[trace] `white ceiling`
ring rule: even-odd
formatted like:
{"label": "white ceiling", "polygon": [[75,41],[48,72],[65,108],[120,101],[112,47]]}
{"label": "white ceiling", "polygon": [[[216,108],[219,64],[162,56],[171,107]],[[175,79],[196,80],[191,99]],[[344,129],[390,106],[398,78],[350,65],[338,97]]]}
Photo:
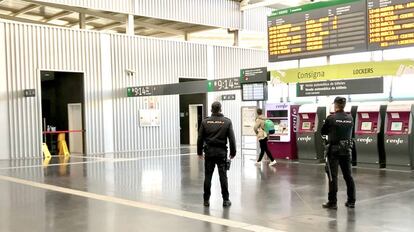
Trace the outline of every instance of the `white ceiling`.
{"label": "white ceiling", "polygon": [[[205,26],[151,18],[135,16],[135,23],[142,22],[141,26],[136,23],[135,34],[139,35],[168,38],[180,40],[184,39],[184,34],[188,33],[188,37],[190,41],[213,44],[226,45],[230,46],[233,45],[234,39],[233,34],[228,33],[227,29],[221,29]],[[32,4],[23,0],[0,0],[0,18],[31,23],[36,23],[75,28],[79,28],[79,9],[75,7],[65,7],[51,4],[39,5]],[[87,9],[86,20],[86,29],[121,33],[125,33],[126,29],[126,23],[117,19],[126,19],[125,15],[118,13],[93,10]],[[267,45],[266,33],[256,33],[240,31],[239,36],[240,40],[239,45],[243,47],[258,48],[266,49]],[[254,8],[259,4],[264,3],[270,7],[276,9],[280,9],[305,4],[310,2],[310,0],[249,0],[248,4]],[[235,1],[242,2],[240,0]]]}

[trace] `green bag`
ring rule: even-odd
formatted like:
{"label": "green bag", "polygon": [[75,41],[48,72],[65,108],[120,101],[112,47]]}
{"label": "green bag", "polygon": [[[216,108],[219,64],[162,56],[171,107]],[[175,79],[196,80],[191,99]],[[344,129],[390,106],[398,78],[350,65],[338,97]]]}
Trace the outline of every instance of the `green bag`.
{"label": "green bag", "polygon": [[264,131],[268,134],[274,134],[275,132],[275,126],[272,120],[267,119],[266,121],[265,119],[264,126]]}

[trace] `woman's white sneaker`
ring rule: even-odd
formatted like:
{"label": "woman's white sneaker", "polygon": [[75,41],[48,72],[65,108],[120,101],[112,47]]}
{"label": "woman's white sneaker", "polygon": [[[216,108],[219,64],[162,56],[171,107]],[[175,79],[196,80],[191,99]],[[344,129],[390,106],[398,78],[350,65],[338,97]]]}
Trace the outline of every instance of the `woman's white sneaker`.
{"label": "woman's white sneaker", "polygon": [[269,166],[273,166],[278,163],[277,162],[275,159],[274,162],[273,160],[270,164],[269,162]]}
{"label": "woman's white sneaker", "polygon": [[257,166],[260,166],[261,164],[261,162],[255,162],[256,167]]}

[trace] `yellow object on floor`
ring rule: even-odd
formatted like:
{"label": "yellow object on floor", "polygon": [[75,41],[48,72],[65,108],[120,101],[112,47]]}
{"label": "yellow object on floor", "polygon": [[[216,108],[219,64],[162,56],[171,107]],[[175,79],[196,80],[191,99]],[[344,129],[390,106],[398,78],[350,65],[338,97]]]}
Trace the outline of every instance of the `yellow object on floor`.
{"label": "yellow object on floor", "polygon": [[64,133],[60,133],[58,136],[58,140],[57,138],[58,144],[58,152],[59,150],[58,155],[61,156],[70,156],[70,155],[65,139],[65,135]]}
{"label": "yellow object on floor", "polygon": [[42,151],[45,159],[51,159],[51,155],[46,143],[43,143],[42,146]]}

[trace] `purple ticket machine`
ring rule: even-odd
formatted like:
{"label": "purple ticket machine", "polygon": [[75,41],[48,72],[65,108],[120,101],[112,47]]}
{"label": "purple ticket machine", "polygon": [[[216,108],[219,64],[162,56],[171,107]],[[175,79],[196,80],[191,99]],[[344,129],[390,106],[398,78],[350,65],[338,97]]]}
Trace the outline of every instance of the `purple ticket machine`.
{"label": "purple ticket machine", "polygon": [[387,168],[409,170],[413,170],[414,151],[413,146],[413,120],[414,104],[391,104],[387,106],[385,125],[384,145],[385,147]]}
{"label": "purple ticket machine", "polygon": [[275,125],[275,133],[270,135],[269,134],[269,139],[268,146],[274,158],[281,159],[297,160],[296,130],[297,126],[298,105],[292,105],[288,103],[267,103],[266,106],[266,114],[267,118],[273,121]]}
{"label": "purple ticket machine", "polygon": [[377,104],[379,105],[361,105],[358,107],[355,126],[355,145],[358,152],[358,156],[357,161],[358,166],[372,167],[376,167],[385,168],[385,161],[384,138],[384,122],[385,112],[386,106]]}
{"label": "purple ticket machine", "polygon": [[324,158],[324,147],[321,134],[321,130],[323,123],[323,121],[326,117],[326,107],[324,107],[312,104],[307,104],[299,106],[299,112],[297,134],[298,158],[300,162],[323,162]]}

